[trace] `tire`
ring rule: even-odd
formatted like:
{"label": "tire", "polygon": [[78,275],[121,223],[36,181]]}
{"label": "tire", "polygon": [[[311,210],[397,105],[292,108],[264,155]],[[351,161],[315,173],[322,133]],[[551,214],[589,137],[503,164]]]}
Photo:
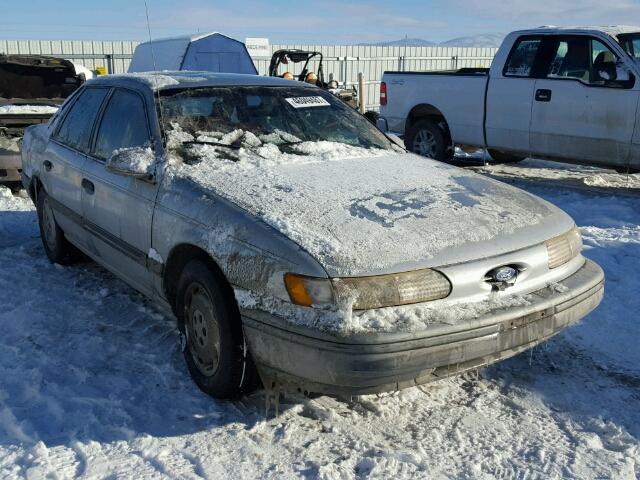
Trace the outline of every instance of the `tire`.
{"label": "tire", "polygon": [[521,161],[528,157],[515,155],[495,150],[489,149],[488,152],[491,157],[495,162],[500,163],[516,163]]}
{"label": "tire", "polygon": [[453,159],[454,150],[451,141],[440,126],[431,120],[419,120],[410,126],[405,137],[405,146],[412,152],[433,159],[446,162]]}
{"label": "tire", "polygon": [[178,285],[176,300],[176,308],[180,328],[186,338],[183,353],[191,377],[201,390],[212,397],[222,399],[234,398],[255,389],[259,382],[257,372],[245,345],[240,314],[232,291],[205,262],[196,259],[189,262],[183,270]]}
{"label": "tire", "polygon": [[62,230],[57,223],[51,206],[51,202],[45,190],[42,189],[37,192],[37,213],[38,217],[40,234],[44,249],[47,256],[50,261],[61,265],[68,265],[77,259],[78,253],[77,249],[67,240]]}

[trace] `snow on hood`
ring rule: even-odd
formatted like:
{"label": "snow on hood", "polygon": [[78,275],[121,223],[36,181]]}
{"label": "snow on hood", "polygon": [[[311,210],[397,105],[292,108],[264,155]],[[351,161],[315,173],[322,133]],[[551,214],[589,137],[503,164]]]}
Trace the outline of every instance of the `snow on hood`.
{"label": "snow on hood", "polygon": [[192,146],[204,160],[191,164],[178,164],[175,172],[230,200],[292,239],[319,261],[331,277],[380,274],[462,262],[508,252],[539,243],[572,227],[573,221],[557,208],[525,192],[467,171],[410,154],[379,150],[370,150],[329,142],[307,142],[293,147],[308,155],[281,154],[275,145],[267,144],[253,150],[261,155],[241,149],[235,161],[221,159],[218,148],[208,145]]}

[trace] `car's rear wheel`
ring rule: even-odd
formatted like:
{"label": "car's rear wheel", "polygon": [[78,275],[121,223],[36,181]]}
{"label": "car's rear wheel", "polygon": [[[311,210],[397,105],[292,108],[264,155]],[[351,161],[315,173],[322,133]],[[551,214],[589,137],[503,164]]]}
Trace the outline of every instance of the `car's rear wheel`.
{"label": "car's rear wheel", "polygon": [[405,137],[405,146],[411,151],[417,154],[440,161],[450,161],[453,157],[453,149],[450,141],[448,141],[448,136],[438,124],[430,120],[420,120],[412,124]]}
{"label": "car's rear wheel", "polygon": [[37,201],[37,211],[40,233],[44,249],[47,256],[52,263],[57,263],[63,265],[69,264],[76,259],[78,252],[74,246],[66,239],[64,233],[56,221],[49,196],[43,188],[38,192]]}
{"label": "car's rear wheel", "polygon": [[497,150],[489,149],[488,152],[491,157],[495,162],[500,163],[516,163],[524,160],[527,156],[521,156],[499,151]]}
{"label": "car's rear wheel", "polygon": [[190,375],[201,390],[216,398],[231,398],[256,388],[258,376],[244,340],[240,315],[233,296],[210,267],[200,260],[193,260],[185,266],[179,281],[177,295],[177,305],[178,319],[186,340],[183,351]]}

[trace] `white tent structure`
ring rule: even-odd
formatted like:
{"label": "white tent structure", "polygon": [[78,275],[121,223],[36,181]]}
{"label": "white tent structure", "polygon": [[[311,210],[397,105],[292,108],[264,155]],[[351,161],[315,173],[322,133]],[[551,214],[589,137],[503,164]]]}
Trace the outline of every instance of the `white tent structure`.
{"label": "white tent structure", "polygon": [[128,70],[130,72],[192,70],[233,73],[258,74],[257,70],[244,44],[239,41],[215,32],[190,36],[158,39],[139,44],[136,48]]}

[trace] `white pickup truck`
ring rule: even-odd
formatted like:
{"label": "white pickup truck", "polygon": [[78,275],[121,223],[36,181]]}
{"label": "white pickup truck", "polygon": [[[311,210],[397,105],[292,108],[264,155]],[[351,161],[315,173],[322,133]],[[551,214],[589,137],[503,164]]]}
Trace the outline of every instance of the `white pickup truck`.
{"label": "white pickup truck", "polygon": [[455,146],[485,147],[496,161],[517,161],[529,156],[561,161],[606,166],[627,172],[640,172],[640,113],[638,106],[640,95],[640,27],[596,27],[574,28],[543,27],[509,34],[496,54],[490,69],[464,69],[453,72],[385,72],[381,86],[381,104],[379,124],[381,129],[404,135],[406,147],[417,153],[444,161],[452,159]]}

